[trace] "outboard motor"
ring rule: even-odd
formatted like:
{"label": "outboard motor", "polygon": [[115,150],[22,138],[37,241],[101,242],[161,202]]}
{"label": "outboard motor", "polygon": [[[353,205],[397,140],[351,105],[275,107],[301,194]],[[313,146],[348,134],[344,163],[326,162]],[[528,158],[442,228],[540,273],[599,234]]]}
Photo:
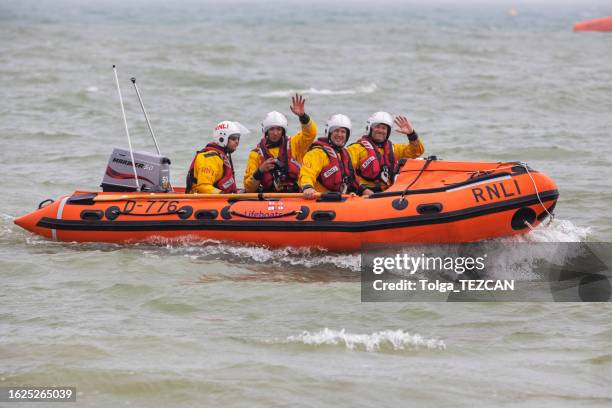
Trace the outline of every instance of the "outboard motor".
{"label": "outboard motor", "polygon": [[[133,153],[138,180],[141,191],[158,192],[166,192],[171,191],[170,178],[170,172],[169,168],[171,163],[169,158],[159,155],[147,153],[134,152]],[[114,148],[109,160],[102,182],[101,186],[104,192],[122,192],[137,191],[133,166],[129,150],[124,149]]]}

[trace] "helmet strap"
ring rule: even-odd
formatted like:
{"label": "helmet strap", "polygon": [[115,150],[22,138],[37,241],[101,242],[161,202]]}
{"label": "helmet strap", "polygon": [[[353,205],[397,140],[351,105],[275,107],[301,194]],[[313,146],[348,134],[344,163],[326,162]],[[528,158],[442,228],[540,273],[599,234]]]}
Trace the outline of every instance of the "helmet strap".
{"label": "helmet strap", "polygon": [[332,135],[328,136],[328,143],[335,149],[333,150],[340,151],[344,145],[340,146],[333,142],[331,136]]}
{"label": "helmet strap", "polygon": [[333,142],[331,135],[332,134],[329,134],[327,140],[330,145],[337,151],[341,151],[348,141],[349,137],[349,136],[348,132],[347,135],[343,144],[341,145],[339,145]]}
{"label": "helmet strap", "polygon": [[387,142],[390,136],[391,132],[391,128],[387,125],[384,125],[388,128],[387,135],[384,141],[382,142],[377,142],[374,140],[372,135],[373,131],[372,127],[370,127],[368,137],[371,142],[372,143],[382,148]]}
{"label": "helmet strap", "polygon": [[280,139],[276,142],[271,142],[269,137],[268,132],[266,132],[265,137],[265,141],[266,147],[271,148],[278,147],[284,143],[285,139],[285,132],[283,128],[283,134]]}
{"label": "helmet strap", "polygon": [[344,146],[345,145],[340,146],[335,144],[335,143],[331,142],[333,143],[330,143],[332,147],[333,147],[335,151],[340,152]]}
{"label": "helmet strap", "polygon": [[372,136],[371,132],[370,130],[370,135],[369,133],[368,138],[371,143],[372,144],[382,148],[386,142],[388,140],[386,140],[381,143],[378,142],[374,140]]}

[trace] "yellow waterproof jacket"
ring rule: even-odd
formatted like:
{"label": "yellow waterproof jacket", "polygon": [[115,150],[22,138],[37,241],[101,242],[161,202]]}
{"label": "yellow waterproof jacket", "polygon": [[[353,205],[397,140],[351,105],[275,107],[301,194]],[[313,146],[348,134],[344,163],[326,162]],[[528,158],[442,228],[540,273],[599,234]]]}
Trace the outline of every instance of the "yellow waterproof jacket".
{"label": "yellow waterproof jacket", "polygon": [[323,168],[329,165],[330,161],[327,155],[323,149],[311,149],[304,156],[303,161],[298,180],[298,184],[302,192],[305,188],[312,187],[318,192],[326,192],[330,191],[317,180],[320,173]]}
{"label": "yellow waterproof jacket", "polygon": [[[291,136],[289,140],[292,158],[301,164],[308,149],[316,137],[317,129],[315,122],[311,119],[306,124],[302,124],[301,131]],[[262,163],[262,159],[257,150],[258,149],[252,149],[249,155],[244,177],[244,186],[246,192],[256,192],[261,181],[255,179],[253,175]],[[278,147],[269,148],[269,153],[274,157],[278,157],[280,148]]]}
{"label": "yellow waterproof jacket", "polygon": [[213,185],[224,175],[224,168],[223,161],[219,155],[209,152],[203,152],[196,155],[194,166],[194,177],[196,181],[192,187],[191,191],[186,191],[186,193],[197,193],[201,194],[206,193],[210,193],[217,194],[222,192]]}
{"label": "yellow waterproof jacket", "polygon": [[[395,160],[399,160],[403,158],[411,159],[412,158],[416,158],[422,155],[425,149],[419,137],[417,140],[404,144],[393,144],[393,151]],[[367,159],[368,155],[367,150],[360,143],[354,143],[347,147],[354,168],[357,170],[362,163]],[[359,185],[369,188],[377,186],[377,184],[371,181],[365,180],[357,174]],[[384,148],[376,147],[380,154],[384,154]],[[381,185],[379,185],[383,190],[389,187],[381,183]]]}

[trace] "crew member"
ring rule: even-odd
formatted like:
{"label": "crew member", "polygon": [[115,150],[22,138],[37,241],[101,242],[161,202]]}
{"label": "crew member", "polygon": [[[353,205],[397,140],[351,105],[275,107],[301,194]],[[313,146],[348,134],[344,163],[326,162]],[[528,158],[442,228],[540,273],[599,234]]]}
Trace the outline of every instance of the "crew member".
{"label": "crew member", "polygon": [[338,192],[342,193],[357,192],[359,187],[349,153],[344,146],[350,137],[351,127],[351,120],[346,116],[339,113],[330,117],[326,125],[324,138],[320,138],[315,141],[305,155],[300,173],[299,184],[304,193],[304,197],[312,200],[317,192]]}
{"label": "crew member", "polygon": [[238,147],[241,135],[245,135],[250,132],[242,125],[238,122],[224,121],[216,125],[213,132],[212,142],[208,144],[201,150],[197,152],[191,164],[187,175],[186,186],[186,193],[210,193],[214,194],[223,193],[236,193],[237,189],[231,155]]}
{"label": "crew member", "polygon": [[299,192],[297,181],[304,155],[315,138],[317,131],[316,125],[304,111],[305,99],[300,95],[296,94],[292,99],[291,111],[298,117],[301,124],[301,131],[290,137],[287,137],[287,118],[282,114],[273,110],[267,114],[262,123],[262,129],[263,137],[255,149],[250,152],[244,178],[244,184],[246,192]]}
{"label": "crew member", "polygon": [[[376,112],[367,120],[366,129],[366,134],[355,143],[347,147],[357,174],[360,187],[364,195],[368,195],[385,190],[393,184],[396,175],[399,171],[399,160],[406,158],[417,158],[424,152],[424,146],[409,120],[404,116],[397,116],[394,121],[388,112]],[[407,135],[409,143],[404,144],[393,144],[389,139],[394,122],[397,126],[396,131]]]}

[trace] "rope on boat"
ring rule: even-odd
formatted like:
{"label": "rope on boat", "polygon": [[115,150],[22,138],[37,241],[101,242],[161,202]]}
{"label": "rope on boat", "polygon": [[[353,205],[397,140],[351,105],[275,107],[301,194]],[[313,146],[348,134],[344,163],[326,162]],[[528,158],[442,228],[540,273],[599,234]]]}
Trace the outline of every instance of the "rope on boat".
{"label": "rope on boat", "polygon": [[[498,167],[494,169],[486,170],[481,170],[475,173],[509,169],[517,165],[525,169],[526,172],[532,182],[535,192],[537,198],[541,206],[548,215],[549,219],[547,226],[548,226],[552,223],[554,218],[554,214],[549,211],[544,204],[541,198],[539,190],[527,164],[523,162],[512,162],[513,166],[502,167]],[[525,221],[525,225],[527,225],[531,230],[535,229],[531,224]]]}

